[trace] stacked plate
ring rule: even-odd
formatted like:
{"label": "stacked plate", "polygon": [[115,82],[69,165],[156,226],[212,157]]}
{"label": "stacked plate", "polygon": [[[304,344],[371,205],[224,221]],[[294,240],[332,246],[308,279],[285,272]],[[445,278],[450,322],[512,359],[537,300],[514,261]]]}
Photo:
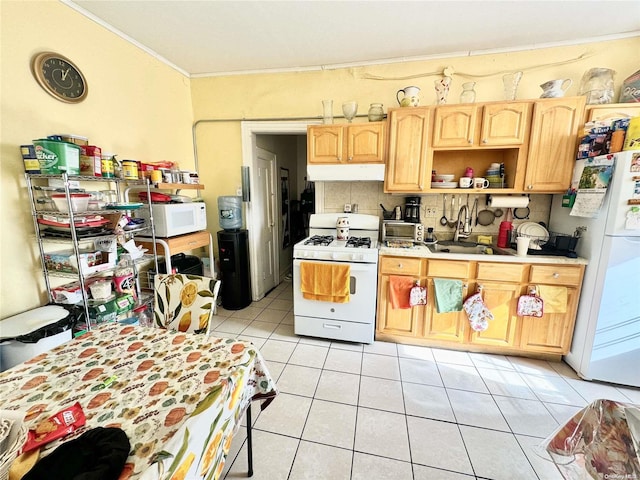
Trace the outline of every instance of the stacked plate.
{"label": "stacked plate", "polygon": [[501,177],[502,164],[496,163],[492,163],[490,167],[487,170],[485,176],[489,183],[489,188],[504,188],[504,179],[502,175]]}
{"label": "stacked plate", "polygon": [[517,227],[516,232],[518,236],[530,237],[530,243],[529,248],[533,250],[540,250],[544,244],[546,244],[549,239],[549,231],[543,226],[534,222],[524,222]]}
{"label": "stacked plate", "polygon": [[433,188],[456,188],[458,185],[455,179],[455,174],[437,174],[433,176],[431,184]]}

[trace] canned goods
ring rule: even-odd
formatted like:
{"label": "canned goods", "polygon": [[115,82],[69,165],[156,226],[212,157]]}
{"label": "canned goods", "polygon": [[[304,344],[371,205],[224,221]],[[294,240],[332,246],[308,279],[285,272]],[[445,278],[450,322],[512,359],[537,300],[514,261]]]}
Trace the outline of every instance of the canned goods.
{"label": "canned goods", "polygon": [[182,179],[182,183],[189,184],[191,183],[191,179],[190,172],[188,171],[182,171],[181,173]]}
{"label": "canned goods", "polygon": [[113,178],[115,175],[114,171],[114,167],[113,154],[102,154],[101,156],[102,178]]}
{"label": "canned goods", "polygon": [[21,145],[21,153],[23,158],[25,170],[26,173],[37,174],[41,173],[39,160],[37,158],[34,145]]}
{"label": "canned goods", "polygon": [[151,182],[155,184],[160,183],[161,183],[163,178],[162,176],[162,172],[159,170],[151,170],[150,173]]}
{"label": "canned goods", "polygon": [[129,180],[138,180],[139,176],[138,167],[138,162],[131,160],[123,160],[122,162],[123,178]]}

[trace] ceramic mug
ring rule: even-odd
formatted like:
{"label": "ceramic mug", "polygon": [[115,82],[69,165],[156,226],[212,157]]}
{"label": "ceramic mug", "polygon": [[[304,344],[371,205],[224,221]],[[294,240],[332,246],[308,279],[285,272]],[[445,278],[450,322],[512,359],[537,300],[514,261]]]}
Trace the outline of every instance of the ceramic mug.
{"label": "ceramic mug", "polygon": [[489,187],[489,181],[486,179],[481,177],[477,177],[473,179],[473,182],[474,188],[480,189],[484,189]]}
{"label": "ceramic mug", "polygon": [[473,183],[473,179],[470,177],[460,177],[459,182],[460,189],[461,188],[469,188],[471,187]]}

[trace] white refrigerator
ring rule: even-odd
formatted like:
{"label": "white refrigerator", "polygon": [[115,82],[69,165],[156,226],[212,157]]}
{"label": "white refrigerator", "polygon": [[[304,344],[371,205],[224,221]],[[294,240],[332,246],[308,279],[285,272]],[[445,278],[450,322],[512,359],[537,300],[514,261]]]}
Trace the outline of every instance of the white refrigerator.
{"label": "white refrigerator", "polygon": [[640,387],[640,234],[636,201],[640,201],[640,149],[614,154],[614,168],[604,201],[596,218],[570,216],[571,208],[562,208],[562,195],[553,196],[549,227],[554,232],[572,234],[581,226],[588,227],[576,245],[578,256],[588,259],[579,304],[571,351],[564,359],[582,378]]}

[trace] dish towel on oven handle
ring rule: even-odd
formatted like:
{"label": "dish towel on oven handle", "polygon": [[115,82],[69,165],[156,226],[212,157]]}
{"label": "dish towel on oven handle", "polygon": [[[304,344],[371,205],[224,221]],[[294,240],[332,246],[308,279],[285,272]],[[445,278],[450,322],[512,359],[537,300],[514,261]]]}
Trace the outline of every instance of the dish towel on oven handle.
{"label": "dish towel on oven handle", "polygon": [[457,312],[462,310],[463,290],[463,282],[459,280],[442,279],[436,278],[434,280],[434,287],[437,311],[437,313]]}
{"label": "dish towel on oven handle", "polygon": [[493,320],[493,315],[484,303],[482,296],[482,287],[479,287],[478,290],[464,301],[463,307],[468,317],[471,328],[475,331],[481,332],[486,330],[489,325],[489,321]]}
{"label": "dish towel on oven handle", "polygon": [[539,318],[544,315],[544,301],[537,293],[537,287],[535,286],[529,288],[529,294],[522,295],[518,298],[517,311],[517,316],[530,316]]}
{"label": "dish towel on oven handle", "polygon": [[346,264],[318,263],[312,262],[301,262],[300,267],[300,287],[304,299],[340,303],[348,303],[350,300],[350,265]]}
{"label": "dish towel on oven handle", "polygon": [[389,278],[389,298],[392,309],[406,309],[411,308],[410,299],[411,291],[415,283],[415,279],[406,276],[390,275]]}

